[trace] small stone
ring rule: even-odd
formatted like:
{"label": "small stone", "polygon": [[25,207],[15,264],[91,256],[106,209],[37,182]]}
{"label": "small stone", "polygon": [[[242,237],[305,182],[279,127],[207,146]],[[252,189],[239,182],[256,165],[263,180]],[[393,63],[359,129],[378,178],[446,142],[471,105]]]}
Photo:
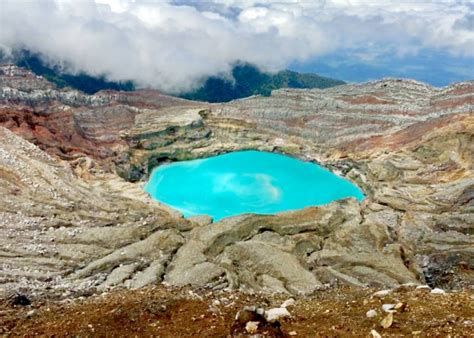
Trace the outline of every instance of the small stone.
{"label": "small stone", "polygon": [[286,308],[290,306],[294,306],[295,304],[295,300],[292,298],[287,299],[285,302],[284,301],[280,307],[282,308]]}
{"label": "small stone", "polygon": [[287,309],[285,308],[273,308],[265,312],[265,317],[268,322],[272,323],[278,321],[283,318],[291,317],[291,315]]}
{"label": "small stone", "polygon": [[389,312],[385,318],[380,322],[381,326],[385,329],[390,328],[393,323],[393,312]]}
{"label": "small stone", "polygon": [[411,282],[406,283],[402,284],[398,287],[405,288],[411,288],[419,286],[419,284]]}
{"label": "small stone", "polygon": [[214,300],[212,303],[213,306],[218,306],[222,303],[218,300]]}
{"label": "small stone", "polygon": [[31,302],[29,298],[24,295],[23,295],[17,294],[19,295],[14,296],[12,300],[11,299],[11,304],[13,305],[26,306],[31,305]]}
{"label": "small stone", "polygon": [[404,310],[406,308],[406,304],[405,304],[401,302],[400,302],[396,304],[394,308],[396,310]]}
{"label": "small stone", "polygon": [[386,312],[392,312],[394,310],[395,306],[395,304],[383,304],[382,307],[383,311]]}
{"label": "small stone", "polygon": [[256,306],[244,306],[243,310],[245,311],[256,312],[257,308]]}
{"label": "small stone", "polygon": [[373,309],[370,310],[366,312],[366,317],[368,318],[372,318],[376,316],[377,316],[377,311]]}
{"label": "small stone", "polygon": [[371,333],[371,337],[376,338],[381,338],[381,336],[377,331],[373,329],[372,331],[371,329],[370,335]]}
{"label": "small stone", "polygon": [[378,291],[373,294],[374,297],[384,297],[388,295],[393,291],[389,289],[385,289],[387,290],[382,290]]}
{"label": "small stone", "polygon": [[36,312],[36,310],[32,309],[34,310],[30,310],[26,315],[28,318],[32,317]]}
{"label": "small stone", "polygon": [[296,331],[292,331],[288,333],[290,336],[296,336],[297,334],[297,332]]}
{"label": "small stone", "polygon": [[258,321],[250,321],[246,323],[245,330],[250,334],[255,334],[257,332],[259,323]]}
{"label": "small stone", "polygon": [[431,290],[431,293],[434,294],[443,294],[447,293],[443,290],[439,288],[433,288],[435,289]]}
{"label": "small stone", "polygon": [[415,288],[418,290],[419,290],[422,289],[420,290],[427,289],[432,289],[427,285],[420,285]]}

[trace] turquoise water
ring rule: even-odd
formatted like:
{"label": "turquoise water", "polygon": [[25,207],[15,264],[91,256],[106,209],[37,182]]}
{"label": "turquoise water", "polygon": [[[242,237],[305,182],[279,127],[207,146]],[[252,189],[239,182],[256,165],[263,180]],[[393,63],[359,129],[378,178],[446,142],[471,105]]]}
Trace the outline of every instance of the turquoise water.
{"label": "turquoise water", "polygon": [[349,197],[354,197],[361,201],[364,197],[360,189],[350,182],[313,163],[301,161],[290,157],[274,153],[255,151],[240,151],[203,159],[179,162],[163,165],[154,169],[145,189],[153,198],[182,212],[185,217],[196,215],[207,214],[218,220],[224,217],[247,213],[271,214],[283,211],[299,209],[310,206],[327,204],[332,201]]}

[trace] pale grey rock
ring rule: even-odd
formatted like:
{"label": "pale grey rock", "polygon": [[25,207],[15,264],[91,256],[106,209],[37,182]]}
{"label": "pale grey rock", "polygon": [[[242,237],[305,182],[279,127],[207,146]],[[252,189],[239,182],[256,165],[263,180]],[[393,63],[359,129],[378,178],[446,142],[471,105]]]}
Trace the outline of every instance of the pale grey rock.
{"label": "pale grey rock", "polygon": [[383,303],[382,308],[383,311],[388,313],[394,311],[395,305],[397,304],[384,304]]}
{"label": "pale grey rock", "polygon": [[[309,294],[315,291],[321,284],[313,274],[303,268],[296,258],[290,254],[282,251],[268,244],[259,242],[248,241],[246,242],[239,242],[225,249],[223,256],[232,261],[237,270],[230,272],[239,276],[240,283],[248,287],[258,290],[262,286],[257,285],[257,275],[263,272],[277,279],[285,280],[285,289],[294,294]],[[278,292],[279,288],[273,291]]]}
{"label": "pale grey rock", "polygon": [[282,308],[286,308],[292,306],[296,305],[295,304],[295,299],[291,298],[288,299],[282,303],[280,307]]}
{"label": "pale grey rock", "polygon": [[265,312],[265,318],[268,322],[273,323],[279,321],[280,321],[285,318],[290,318],[291,316],[290,312],[285,308],[279,307],[281,308],[273,308],[266,311]]}
{"label": "pale grey rock", "polygon": [[376,297],[384,297],[392,293],[392,290],[390,289],[384,289],[386,290],[381,290],[374,293],[373,296]]}
{"label": "pale grey rock", "polygon": [[249,334],[253,334],[256,333],[258,329],[258,325],[261,323],[257,321],[250,321],[245,324],[245,329]]}
{"label": "pale grey rock", "polygon": [[[254,97],[223,104],[198,103],[167,97],[152,91],[121,93],[108,91],[90,95],[68,90],[60,91],[20,69],[6,67],[0,77],[1,125],[15,131],[21,138],[0,127],[0,290],[24,287],[37,290],[53,287],[61,292],[95,288],[101,285],[121,285],[138,287],[163,281],[178,285],[206,286],[215,289],[232,288],[255,292],[310,293],[324,283],[393,288],[406,283],[427,283],[433,287],[454,288],[473,284],[468,274],[456,275],[457,267],[472,269],[474,253],[472,236],[474,179],[472,174],[473,82],[465,82],[439,89],[411,81],[385,80],[324,90],[277,90],[269,97]],[[361,204],[351,199],[334,202],[324,206],[269,216],[245,215],[215,222],[182,219],[181,215],[152,200],[142,190],[143,181],[136,184],[122,180],[115,172],[131,181],[144,180],[155,166],[167,161],[197,158],[240,149],[253,149],[282,152],[305,160],[315,161],[360,185],[367,197]],[[34,129],[27,123],[16,124],[15,120],[39,123]],[[445,271],[453,271],[454,278],[446,278]]]}
{"label": "pale grey rock", "polygon": [[376,338],[382,338],[382,337],[376,330],[372,329],[370,332],[371,337]]}
{"label": "pale grey rock", "polygon": [[288,290],[285,287],[285,283],[281,280],[279,279],[266,274],[260,275],[257,281],[257,284],[260,284],[263,291],[267,293],[273,293],[290,294]]}
{"label": "pale grey rock", "polygon": [[169,267],[164,280],[171,285],[183,286],[188,284],[193,285],[205,285],[213,281],[225,273],[224,269],[215,264],[208,261],[206,256],[202,253],[206,247],[203,244],[197,241],[190,240],[183,246],[179,249]]}
{"label": "pale grey rock", "polygon": [[368,318],[372,318],[377,316],[377,311],[373,309],[369,310],[366,313],[366,317]]}
{"label": "pale grey rock", "polygon": [[137,264],[135,263],[131,263],[133,264],[125,264],[118,267],[113,270],[112,271],[107,277],[105,281],[99,286],[99,290],[105,289],[109,287],[114,286],[121,284],[133,274],[137,268]]}
{"label": "pale grey rock", "polygon": [[197,215],[199,216],[194,216],[188,217],[188,220],[193,223],[197,224],[199,226],[205,226],[211,224],[213,221],[212,217],[211,217],[207,215]]}
{"label": "pale grey rock", "polygon": [[155,285],[162,280],[162,276],[165,271],[165,264],[169,259],[169,255],[166,255],[161,258],[154,261],[147,267],[143,270],[138,272],[129,280],[125,281],[125,286],[134,289],[140,288],[149,285]]}
{"label": "pale grey rock", "polygon": [[435,288],[431,290],[430,293],[433,294],[443,294],[447,293],[443,290],[439,288]]}

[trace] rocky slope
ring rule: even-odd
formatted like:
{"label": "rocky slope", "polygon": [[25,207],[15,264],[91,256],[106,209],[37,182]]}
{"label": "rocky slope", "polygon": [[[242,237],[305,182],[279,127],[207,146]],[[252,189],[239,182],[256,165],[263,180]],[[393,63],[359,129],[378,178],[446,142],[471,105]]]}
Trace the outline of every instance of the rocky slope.
{"label": "rocky slope", "polygon": [[[133,288],[164,282],[172,285],[284,293],[309,295],[325,284],[390,287],[409,282],[448,288],[468,287],[474,280],[474,241],[472,237],[474,226],[474,82],[459,83],[443,89],[436,89],[414,81],[385,80],[359,85],[349,85],[323,90],[277,90],[269,97],[256,97],[214,105],[171,98],[154,91],[122,92],[101,92],[92,96],[69,90],[58,90],[48,83],[12,66],[1,66],[0,74],[0,289],[4,293],[22,290],[74,295],[121,285]],[[238,149],[257,149],[282,152],[319,163],[357,183],[368,197],[361,203],[349,199],[322,206],[268,216],[244,215],[213,223],[206,217],[184,218],[147,197],[140,188],[153,167],[163,162],[207,156]]]}

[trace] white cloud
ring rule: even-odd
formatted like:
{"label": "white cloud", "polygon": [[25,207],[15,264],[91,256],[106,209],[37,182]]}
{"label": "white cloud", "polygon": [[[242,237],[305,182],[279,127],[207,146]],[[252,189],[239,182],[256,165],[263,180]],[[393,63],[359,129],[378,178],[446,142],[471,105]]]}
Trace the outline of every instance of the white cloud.
{"label": "white cloud", "polygon": [[376,59],[378,53],[391,53],[397,55],[415,54],[422,48],[446,50],[453,54],[474,57],[474,31],[472,24],[473,7],[466,1],[424,1],[322,0],[318,1],[180,0],[135,1],[129,0],[47,0],[41,1],[3,0],[0,5],[0,46],[11,48],[26,48],[40,53],[53,62],[64,62],[74,71],[85,71],[94,75],[104,74],[111,80],[133,80],[141,86],[150,86],[173,92],[188,90],[204,77],[229,72],[232,63],[238,60],[251,62],[269,70],[281,69],[293,61],[300,61],[340,50],[356,50],[355,57]]}

